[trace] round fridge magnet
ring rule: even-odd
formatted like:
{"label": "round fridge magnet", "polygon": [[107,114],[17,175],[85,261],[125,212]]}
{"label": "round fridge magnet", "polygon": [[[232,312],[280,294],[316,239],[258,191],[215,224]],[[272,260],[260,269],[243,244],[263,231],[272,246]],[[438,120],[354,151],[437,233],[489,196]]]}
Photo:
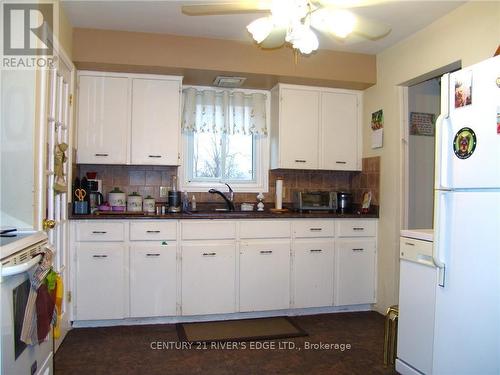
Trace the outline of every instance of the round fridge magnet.
{"label": "round fridge magnet", "polygon": [[477,141],[476,136],[473,130],[467,127],[464,127],[457,132],[454,138],[453,143],[454,152],[457,157],[461,159],[466,159],[470,157],[474,153],[476,146]]}

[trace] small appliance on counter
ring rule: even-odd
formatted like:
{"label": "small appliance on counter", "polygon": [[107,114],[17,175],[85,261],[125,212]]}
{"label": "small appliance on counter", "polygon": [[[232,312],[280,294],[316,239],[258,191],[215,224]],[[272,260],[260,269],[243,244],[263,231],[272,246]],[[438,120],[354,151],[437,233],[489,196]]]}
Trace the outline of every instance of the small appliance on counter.
{"label": "small appliance on counter", "polygon": [[307,192],[299,191],[295,191],[293,194],[293,209],[300,211],[322,211],[333,211],[337,210],[337,192],[321,191],[311,191]]}
{"label": "small appliance on counter", "polygon": [[143,202],[142,196],[137,193],[138,192],[134,192],[130,194],[129,193],[127,200],[127,211],[132,212],[142,212],[143,210]]}
{"label": "small appliance on counter", "polygon": [[115,187],[108,195],[108,202],[112,209],[112,211],[125,211],[126,207],[126,194],[117,187]]}
{"label": "small appliance on counter", "polygon": [[177,190],[177,177],[178,176],[174,175],[171,178],[171,189],[168,193],[168,212],[173,213],[177,213],[181,212],[182,199],[181,194],[182,193]]}
{"label": "small appliance on counter", "polygon": [[351,213],[352,211],[352,202],[353,200],[352,193],[344,192],[337,192],[337,212],[342,213]]}

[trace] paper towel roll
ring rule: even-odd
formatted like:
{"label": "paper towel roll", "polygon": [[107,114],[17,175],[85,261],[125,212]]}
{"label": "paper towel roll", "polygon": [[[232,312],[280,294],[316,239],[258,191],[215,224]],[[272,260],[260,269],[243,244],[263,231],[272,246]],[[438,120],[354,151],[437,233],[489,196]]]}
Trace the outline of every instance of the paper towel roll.
{"label": "paper towel roll", "polygon": [[282,209],[282,205],[283,185],[283,180],[279,179],[277,179],[276,182],[276,193],[275,208],[278,209]]}

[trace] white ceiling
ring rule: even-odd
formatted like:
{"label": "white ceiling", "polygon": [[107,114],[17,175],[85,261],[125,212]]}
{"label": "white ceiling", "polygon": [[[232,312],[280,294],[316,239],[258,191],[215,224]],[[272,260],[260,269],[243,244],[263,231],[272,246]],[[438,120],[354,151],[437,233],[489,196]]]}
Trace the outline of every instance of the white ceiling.
{"label": "white ceiling", "polygon": [[[256,14],[243,14],[212,16],[186,16],[181,13],[181,6],[185,4],[198,4],[215,1],[125,1],[117,0],[95,1],[62,0],[62,4],[72,26],[76,27],[159,33],[236,40],[252,43],[251,37],[246,30],[246,25],[262,15]],[[367,7],[354,8],[355,13],[390,25],[393,29],[389,35],[377,41],[369,41],[356,37],[350,37],[344,42],[335,39],[324,34],[318,35],[320,42],[320,49],[324,49],[375,54],[395,44],[428,25],[460,5],[465,1],[435,1],[392,1]],[[224,0],[221,2],[231,2],[231,0]]]}

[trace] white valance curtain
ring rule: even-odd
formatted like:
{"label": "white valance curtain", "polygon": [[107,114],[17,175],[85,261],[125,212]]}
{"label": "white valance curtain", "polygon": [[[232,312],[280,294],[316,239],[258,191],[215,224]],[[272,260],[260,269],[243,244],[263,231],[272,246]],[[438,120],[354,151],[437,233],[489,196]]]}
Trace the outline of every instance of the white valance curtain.
{"label": "white valance curtain", "polygon": [[262,93],[246,93],[239,91],[234,91],[224,90],[220,91],[210,90],[198,90],[195,88],[187,88],[183,90],[184,98],[182,121],[182,131],[187,132],[230,134],[261,135],[267,135],[266,102],[266,95]]}

